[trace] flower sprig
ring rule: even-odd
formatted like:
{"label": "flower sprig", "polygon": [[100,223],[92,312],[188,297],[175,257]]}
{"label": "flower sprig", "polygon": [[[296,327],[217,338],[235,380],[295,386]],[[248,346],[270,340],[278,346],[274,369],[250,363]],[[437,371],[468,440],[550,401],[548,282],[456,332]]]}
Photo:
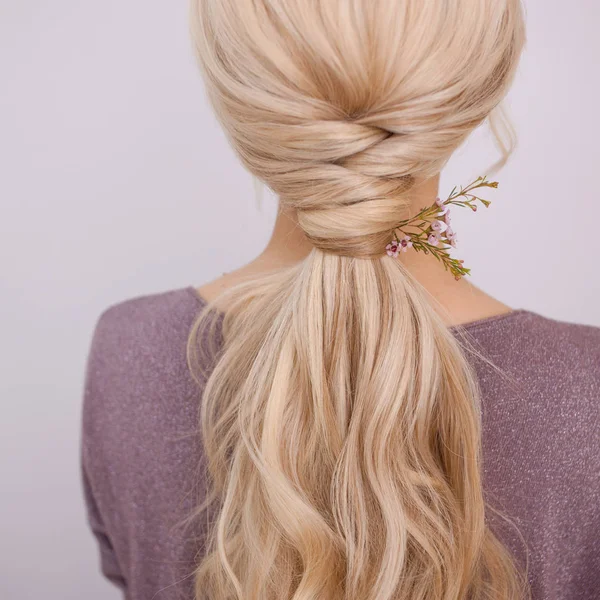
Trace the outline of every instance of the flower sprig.
{"label": "flower sprig", "polygon": [[462,276],[470,274],[470,269],[464,267],[463,260],[459,260],[450,256],[451,248],[456,246],[457,237],[451,226],[450,213],[450,205],[468,207],[475,212],[479,201],[486,208],[492,203],[473,193],[476,189],[485,188],[498,188],[498,182],[487,181],[487,176],[481,176],[465,187],[455,188],[451,191],[447,199],[443,201],[438,197],[431,206],[423,208],[415,216],[400,222],[393,232],[393,239],[386,247],[386,251],[389,256],[396,257],[402,252],[406,252],[411,248],[418,252],[430,254],[443,264],[445,269],[450,271],[458,281]]}

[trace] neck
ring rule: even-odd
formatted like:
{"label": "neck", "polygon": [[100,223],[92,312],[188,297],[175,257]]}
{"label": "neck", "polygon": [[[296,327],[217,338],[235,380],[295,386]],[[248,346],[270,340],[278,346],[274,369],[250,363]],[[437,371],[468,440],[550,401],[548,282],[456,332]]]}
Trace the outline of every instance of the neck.
{"label": "neck", "polygon": [[[432,297],[446,323],[450,325],[465,323],[510,311],[509,307],[489,296],[468,281],[468,276],[456,281],[450,273],[444,269],[443,265],[429,256],[409,250],[393,260],[401,260],[404,266]],[[267,270],[293,264],[303,259],[313,248],[298,224],[295,214],[284,210],[280,207],[271,238],[263,251],[253,262],[253,270]],[[439,175],[422,182],[413,188],[412,201],[408,214],[416,214],[422,207],[432,205],[438,195]]]}

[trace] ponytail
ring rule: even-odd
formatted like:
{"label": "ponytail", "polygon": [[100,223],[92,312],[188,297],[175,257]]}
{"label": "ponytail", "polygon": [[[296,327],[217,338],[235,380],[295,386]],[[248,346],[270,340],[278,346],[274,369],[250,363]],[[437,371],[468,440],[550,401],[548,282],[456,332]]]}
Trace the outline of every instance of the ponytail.
{"label": "ponytail", "polygon": [[[373,0],[352,3],[359,16],[343,12],[347,2],[196,0],[193,4],[194,31],[211,101],[243,164],[272,187],[286,209],[293,210],[315,249],[300,263],[249,280],[231,289],[205,308],[193,329],[188,346],[191,367],[196,374],[206,362],[199,339],[219,315],[221,343],[205,377],[200,421],[211,490],[201,509],[215,508],[204,557],[196,570],[196,600],[410,600],[516,599],[524,596],[523,583],[510,556],[487,525],[481,478],[481,432],[479,394],[475,376],[455,339],[418,284],[400,262],[383,255],[391,232],[409,206],[416,178],[437,174],[452,152],[498,103],[510,82],[523,41],[521,14],[517,0],[467,2],[457,0],[446,15],[440,3]],[[428,36],[446,51],[443,57],[426,44]],[[410,55],[414,73],[402,61]]]}

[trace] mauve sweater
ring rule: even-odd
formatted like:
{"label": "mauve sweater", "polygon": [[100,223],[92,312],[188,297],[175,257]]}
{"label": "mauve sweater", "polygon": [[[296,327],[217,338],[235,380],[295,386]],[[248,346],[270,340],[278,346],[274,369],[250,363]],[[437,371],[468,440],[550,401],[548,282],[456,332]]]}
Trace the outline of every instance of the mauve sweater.
{"label": "mauve sweater", "polygon": [[[87,362],[82,425],[82,476],[89,524],[98,542],[103,574],[122,588],[127,600],[193,599],[193,568],[203,547],[204,528],[199,524],[187,529],[179,525],[205,493],[197,418],[200,390],[189,374],[186,361],[186,346],[189,330],[203,302],[192,286],[180,289],[133,298],[107,308],[98,319]],[[473,358],[483,395],[483,464],[484,490],[489,503],[509,516],[523,537],[494,517],[489,524],[522,563],[525,542],[529,558],[529,576],[534,600],[588,600],[600,598],[600,328],[552,320],[525,309],[470,323],[464,328],[473,344],[515,381],[511,384],[483,361]]]}

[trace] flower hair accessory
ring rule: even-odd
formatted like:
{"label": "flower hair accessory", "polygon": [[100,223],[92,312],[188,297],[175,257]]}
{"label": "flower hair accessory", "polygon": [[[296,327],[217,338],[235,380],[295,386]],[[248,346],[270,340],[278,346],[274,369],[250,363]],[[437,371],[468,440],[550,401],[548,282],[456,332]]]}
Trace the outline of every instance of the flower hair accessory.
{"label": "flower hair accessory", "polygon": [[459,260],[450,256],[451,248],[456,246],[457,237],[451,226],[450,213],[450,205],[468,207],[475,212],[477,208],[477,200],[487,208],[491,202],[473,194],[474,190],[485,187],[498,188],[498,182],[487,181],[486,176],[480,176],[472,183],[458,191],[454,188],[447,199],[443,201],[438,197],[432,205],[423,209],[415,216],[400,222],[394,230],[392,241],[385,247],[388,255],[395,258],[402,252],[406,252],[411,248],[418,252],[432,255],[443,264],[445,269],[450,271],[454,275],[456,280],[470,273],[470,269],[463,266],[463,260]]}

